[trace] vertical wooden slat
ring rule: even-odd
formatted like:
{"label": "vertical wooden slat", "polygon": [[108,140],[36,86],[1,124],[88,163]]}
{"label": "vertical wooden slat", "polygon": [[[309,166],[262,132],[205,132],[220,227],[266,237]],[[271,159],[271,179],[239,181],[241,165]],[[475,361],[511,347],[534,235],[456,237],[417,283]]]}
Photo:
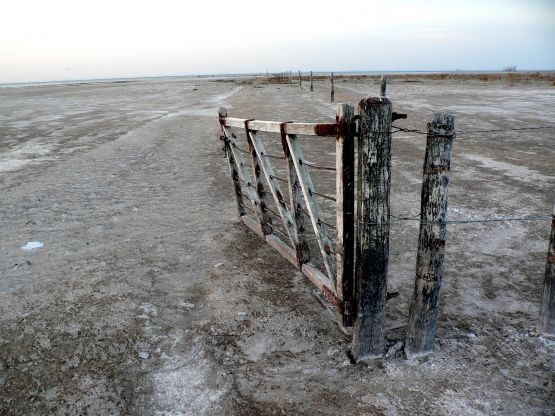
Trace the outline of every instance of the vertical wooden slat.
{"label": "vertical wooden slat", "polygon": [[227,110],[223,107],[219,107],[219,118],[221,126],[223,137],[225,138],[224,143],[225,148],[228,161],[236,198],[238,217],[240,218],[245,215],[245,212],[243,196],[241,190],[241,185],[239,179],[239,174],[236,160],[235,159],[231,150],[229,141],[226,135],[223,124],[223,120],[227,117]]}
{"label": "vertical wooden slat", "polygon": [[540,310],[540,316],[538,328],[540,333],[551,337],[555,337],[555,205],[554,207],[552,216],[550,237],[546,262],[543,290],[542,302]]}
{"label": "vertical wooden slat", "polygon": [[355,278],[356,282],[355,298],[357,303],[357,314],[353,330],[353,353],[356,359],[383,356],[384,344],[385,310],[387,297],[387,280],[389,245],[391,140],[391,132],[392,112],[391,103],[387,98],[374,97],[361,100],[359,104],[360,123],[358,145],[358,197],[357,214],[358,218],[356,243],[357,249]]}
{"label": "vertical wooden slat", "polygon": [[299,76],[299,85],[302,89],[302,77],[300,69],[298,72]]}
{"label": "vertical wooden slat", "polygon": [[313,73],[314,72],[310,71],[310,91],[313,92]]}
{"label": "vertical wooden slat", "polygon": [[443,261],[445,248],[446,226],[450,164],[454,127],[454,116],[447,114],[435,113],[429,119],[426,151],[423,172],[419,241],[416,265],[416,276],[412,300],[410,306],[405,348],[406,356],[410,358],[432,351],[437,324],[439,298],[441,282],[443,271]]}
{"label": "vertical wooden slat", "polygon": [[281,138],[285,161],[288,174],[289,196],[291,211],[294,221],[294,238],[295,250],[299,269],[302,270],[302,265],[310,261],[310,254],[308,244],[306,240],[305,229],[305,222],[304,215],[301,204],[302,198],[302,193],[300,184],[291,153],[288,145],[284,127],[286,123],[281,123]]}
{"label": "vertical wooden slat", "polygon": [[[230,145],[229,149],[236,163],[235,165],[240,179],[243,181],[246,192],[252,204],[256,218],[259,224],[262,222],[262,212],[258,196],[254,189],[254,185],[247,170],[242,168],[246,166],[241,153],[238,148],[234,135],[230,127],[223,127],[225,134]],[[264,235],[262,227],[259,232]]]}
{"label": "vertical wooden slat", "polygon": [[286,229],[289,237],[294,248],[295,245],[295,233],[293,220],[288,209],[279,185],[275,177],[274,171],[272,166],[266,155],[266,151],[260,138],[256,131],[249,131],[250,139],[262,168],[267,184],[276,203],[277,208]]}
{"label": "vertical wooden slat", "polygon": [[268,234],[272,234],[272,219],[267,208],[267,194],[261,176],[262,173],[261,162],[254,148],[251,137],[249,133],[248,122],[251,120],[245,120],[245,129],[246,137],[248,142],[253,171],[255,188],[258,198],[261,213],[260,222],[262,231],[264,235]]}
{"label": "vertical wooden slat", "polygon": [[336,139],[336,164],[337,174],[336,183],[337,217],[337,295],[343,302],[343,326],[352,326],[354,317],[353,313],[354,279],[354,202],[355,198],[354,191],[354,159],[355,153],[353,132],[351,128],[354,116],[354,107],[349,104],[338,104],[336,118],[339,132]]}
{"label": "vertical wooden slat", "polygon": [[323,217],[318,202],[313,196],[314,186],[307,168],[304,162],[304,156],[297,137],[293,135],[286,135],[288,145],[304,198],[309,215],[314,229],[327,273],[330,280],[335,287],[337,286],[336,271],[336,260],[334,256],[334,245],[330,238],[325,225],[322,221]]}

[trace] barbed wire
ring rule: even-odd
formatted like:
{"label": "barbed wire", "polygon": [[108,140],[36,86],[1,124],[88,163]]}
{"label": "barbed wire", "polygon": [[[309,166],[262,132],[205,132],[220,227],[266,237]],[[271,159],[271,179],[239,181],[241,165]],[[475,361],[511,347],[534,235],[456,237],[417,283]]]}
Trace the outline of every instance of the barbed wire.
{"label": "barbed wire", "polygon": [[[498,129],[476,130],[469,130],[457,131],[447,137],[456,137],[464,135],[469,135],[479,133],[499,133],[515,131],[537,130],[546,129],[555,129],[555,125],[551,125],[547,126],[534,126],[511,128]],[[428,132],[423,130],[406,128],[394,125],[392,125],[392,129],[397,129],[390,132],[393,134],[400,132],[413,133],[424,135],[428,135]]]}
{"label": "barbed wire", "polygon": [[[505,217],[486,219],[451,220],[441,221],[421,221],[420,218],[410,217],[397,217],[390,215],[396,220],[387,222],[368,222],[357,216],[357,220],[360,224],[373,225],[389,225],[400,222],[413,221],[419,221],[423,225],[439,225],[458,224],[481,223],[508,222],[519,222],[542,221],[552,220],[553,216],[547,216],[533,215],[522,217]],[[417,217],[421,217],[419,213]]]}

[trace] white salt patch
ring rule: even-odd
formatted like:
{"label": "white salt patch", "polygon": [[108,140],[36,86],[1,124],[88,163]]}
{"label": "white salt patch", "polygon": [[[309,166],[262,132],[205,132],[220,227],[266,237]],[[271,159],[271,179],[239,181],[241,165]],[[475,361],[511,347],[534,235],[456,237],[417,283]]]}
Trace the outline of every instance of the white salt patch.
{"label": "white salt patch", "polygon": [[512,179],[522,182],[530,183],[543,182],[549,182],[555,180],[554,176],[543,175],[540,173],[524,166],[520,166],[509,163],[499,161],[483,156],[471,154],[462,154],[460,157],[478,162],[481,166],[498,172]]}
{"label": "white salt patch", "polygon": [[38,241],[32,241],[27,243],[26,245],[21,247],[24,250],[31,250],[41,248],[45,245],[44,244]]}

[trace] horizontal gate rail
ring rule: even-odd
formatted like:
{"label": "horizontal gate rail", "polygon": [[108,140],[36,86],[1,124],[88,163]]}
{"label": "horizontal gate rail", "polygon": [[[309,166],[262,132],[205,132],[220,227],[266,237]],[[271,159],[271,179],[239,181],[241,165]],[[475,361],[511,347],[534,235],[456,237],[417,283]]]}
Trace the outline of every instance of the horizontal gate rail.
{"label": "horizontal gate rail", "polygon": [[284,130],[284,134],[295,135],[322,136],[323,137],[336,137],[338,133],[341,134],[347,133],[352,126],[342,123],[284,123],[276,121],[269,121],[253,120],[238,118],[226,117],[220,119],[221,126],[229,127],[244,128],[246,122],[250,123],[248,129],[274,133],[282,133],[282,125],[285,124]]}

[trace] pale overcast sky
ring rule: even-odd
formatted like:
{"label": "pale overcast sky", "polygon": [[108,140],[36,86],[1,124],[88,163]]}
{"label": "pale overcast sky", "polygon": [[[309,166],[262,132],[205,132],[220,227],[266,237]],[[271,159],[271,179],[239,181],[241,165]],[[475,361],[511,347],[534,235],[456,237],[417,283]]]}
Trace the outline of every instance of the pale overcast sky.
{"label": "pale overcast sky", "polygon": [[441,1],[369,0],[304,2],[300,0],[191,1],[175,0],[3,0],[0,4],[0,83],[51,80],[253,72],[296,70],[335,71],[362,70],[498,70],[507,65],[518,65],[518,69],[555,69],[555,0],[445,0]]}

